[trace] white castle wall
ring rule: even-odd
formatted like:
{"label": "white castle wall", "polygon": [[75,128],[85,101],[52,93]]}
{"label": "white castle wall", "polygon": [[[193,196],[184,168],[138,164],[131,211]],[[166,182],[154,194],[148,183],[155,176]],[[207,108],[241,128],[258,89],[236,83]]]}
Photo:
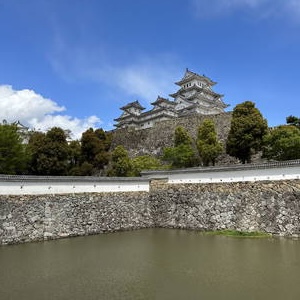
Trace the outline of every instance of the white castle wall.
{"label": "white castle wall", "polygon": [[169,184],[196,183],[218,183],[258,181],[272,181],[300,179],[300,159],[296,161],[250,165],[223,167],[213,167],[184,169],[169,171],[154,171],[142,172],[143,177],[133,178],[118,178],[96,177],[76,177],[66,176],[62,177],[48,176],[18,176],[0,175],[0,195],[28,195],[51,194],[99,193],[108,192],[149,192],[151,179],[166,178]]}
{"label": "white castle wall", "polygon": [[267,181],[287,180],[300,179],[300,160],[298,161],[275,163],[271,163],[256,165],[235,166],[227,167],[220,167],[194,168],[169,171],[165,171],[143,172],[143,175],[150,178],[168,178],[168,183],[174,184],[185,183],[217,183],[228,182]]}
{"label": "white castle wall", "polygon": [[20,176],[2,176],[0,179],[0,195],[28,195],[51,194],[63,194],[86,193],[118,192],[149,192],[149,180],[140,178],[111,178],[89,177],[90,178],[82,177],[75,178],[67,177],[44,177],[38,176],[34,177]]}

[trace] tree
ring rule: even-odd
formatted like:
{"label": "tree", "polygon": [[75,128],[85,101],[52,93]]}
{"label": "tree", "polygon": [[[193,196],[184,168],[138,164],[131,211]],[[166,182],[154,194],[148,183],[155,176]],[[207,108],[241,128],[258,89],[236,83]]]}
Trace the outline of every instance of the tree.
{"label": "tree", "polygon": [[132,172],[133,176],[140,176],[141,171],[146,170],[155,170],[163,168],[161,163],[157,158],[149,156],[150,155],[146,155],[144,156],[139,156],[131,160],[132,166]]}
{"label": "tree", "polygon": [[287,124],[295,126],[300,129],[300,118],[290,115],[290,117],[289,115],[286,119],[286,122]]}
{"label": "tree", "polygon": [[187,145],[182,144],[176,147],[168,147],[164,149],[163,160],[164,160],[170,163],[172,167],[177,168],[191,167],[195,166],[196,162],[195,152],[191,145]]}
{"label": "tree", "polygon": [[222,143],[217,140],[217,134],[215,129],[215,125],[213,121],[209,119],[206,119],[200,127],[199,125],[197,141],[197,146],[200,158],[204,166],[208,166],[211,162],[214,166],[215,165],[215,161],[218,156],[219,155],[220,155],[223,149]]}
{"label": "tree", "polygon": [[68,146],[68,166],[70,175],[80,175],[79,173],[79,169],[81,157],[81,146],[79,141],[77,140],[70,141],[70,142]]}
{"label": "tree", "polygon": [[183,144],[186,145],[190,145],[192,144],[192,140],[190,136],[186,130],[181,126],[179,126],[175,128],[175,132],[174,145],[176,147]]}
{"label": "tree", "polygon": [[270,131],[270,133],[264,137],[263,157],[268,158],[266,159],[283,160],[300,159],[300,129],[294,126],[282,125]]}
{"label": "tree", "polygon": [[120,145],[116,147],[112,153],[112,166],[108,173],[109,176],[125,177],[132,176],[132,164],[127,151],[123,146]]}
{"label": "tree", "polygon": [[197,161],[194,149],[192,144],[192,140],[190,136],[184,128],[178,125],[175,130],[174,147],[169,147],[165,148],[162,159],[170,163],[172,167],[178,168],[187,167],[191,167],[195,165]]}
{"label": "tree", "polygon": [[111,142],[111,135],[107,134],[101,129],[96,129],[95,131],[91,128],[82,134],[81,143],[82,163],[85,161],[92,165],[96,169],[103,169],[105,165],[107,165],[110,157],[109,150]]}
{"label": "tree", "polygon": [[31,153],[32,157],[31,164],[31,170],[33,174],[40,175],[67,175],[68,165],[69,151],[66,134],[64,130],[58,127],[54,127],[45,134],[38,132],[32,134],[29,140],[29,146]]}
{"label": "tree", "polygon": [[259,110],[256,108],[254,103],[250,101],[246,101],[246,102],[239,104],[234,108],[231,122],[231,126],[227,140],[226,147],[226,152],[230,155],[240,159],[243,163],[251,161],[251,155],[256,153],[261,150],[262,144],[262,140],[267,131],[267,122],[262,116]]}
{"label": "tree", "polygon": [[9,124],[5,123],[6,124],[0,124],[0,173],[5,174],[24,174],[27,170],[27,166],[29,159],[29,154],[25,145],[22,144],[22,140],[19,134],[17,126],[13,124]]}

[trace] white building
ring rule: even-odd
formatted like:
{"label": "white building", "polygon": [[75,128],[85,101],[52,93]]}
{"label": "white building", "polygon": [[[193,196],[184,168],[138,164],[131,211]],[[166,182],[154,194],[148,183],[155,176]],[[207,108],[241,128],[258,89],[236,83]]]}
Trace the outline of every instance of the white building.
{"label": "white building", "polygon": [[169,95],[175,99],[172,101],[158,96],[155,102],[152,102],[153,108],[147,112],[142,112],[145,108],[142,107],[138,101],[129,103],[120,109],[124,111],[119,118],[115,119],[117,128],[124,128],[131,127],[137,129],[142,129],[152,127],[155,123],[170,119],[194,114],[207,115],[212,115],[222,113],[227,106],[222,100],[223,95],[221,95],[213,91],[212,87],[217,83],[205,76],[197,74],[187,69],[181,81],[174,83],[180,87],[177,92]]}

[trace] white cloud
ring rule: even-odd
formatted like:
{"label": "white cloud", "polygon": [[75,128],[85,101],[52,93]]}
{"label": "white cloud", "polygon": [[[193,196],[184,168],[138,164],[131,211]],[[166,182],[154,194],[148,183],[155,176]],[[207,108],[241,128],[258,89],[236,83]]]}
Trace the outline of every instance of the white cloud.
{"label": "white cloud", "polygon": [[128,95],[134,97],[140,97],[149,103],[155,100],[158,95],[165,96],[165,97],[174,89],[172,88],[174,80],[183,74],[178,74],[178,69],[173,66],[177,66],[174,61],[172,62],[164,56],[157,58],[144,58],[132,63],[131,65],[126,65],[122,67],[110,67],[109,72],[105,72],[110,74],[108,77],[96,76],[95,79],[100,81],[104,80],[108,83],[116,84],[119,88]]}
{"label": "white cloud", "polygon": [[202,18],[223,16],[229,15],[234,12],[239,11],[243,11],[249,14],[253,14],[256,18],[263,18],[288,16],[297,21],[300,17],[300,0],[191,0],[194,12],[198,17]]}
{"label": "white cloud", "polygon": [[110,87],[114,91],[118,90],[126,97],[141,99],[149,103],[156,100],[157,95],[166,96],[173,90],[173,82],[182,75],[182,69],[178,68],[178,62],[176,57],[171,54],[162,54],[150,57],[143,55],[137,58],[136,57],[125,63],[120,63],[115,61],[116,57],[110,57],[110,51],[104,47],[95,49],[87,48],[80,46],[69,45],[66,39],[56,35],[53,51],[49,55],[50,62],[55,71],[65,80],[69,82],[73,82],[77,80],[91,80],[97,83],[104,84]]}
{"label": "white cloud", "polygon": [[66,110],[66,108],[57,104],[57,103],[50,99],[45,98],[42,96],[31,90],[26,89],[22,90],[14,90],[10,85],[0,85],[0,120],[6,120],[9,122],[19,121],[26,126],[28,126],[33,129],[45,131],[55,126],[70,130],[72,134],[72,138],[80,138],[82,132],[91,127],[95,127],[100,123],[100,119],[95,116],[91,116],[85,119],[79,119],[67,115],[57,114]]}

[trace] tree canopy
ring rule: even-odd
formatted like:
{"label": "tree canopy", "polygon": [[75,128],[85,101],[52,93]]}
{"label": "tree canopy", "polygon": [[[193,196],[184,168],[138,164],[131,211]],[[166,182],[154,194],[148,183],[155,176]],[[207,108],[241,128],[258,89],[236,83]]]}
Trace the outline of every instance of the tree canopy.
{"label": "tree canopy", "polygon": [[109,150],[111,142],[111,135],[106,133],[103,129],[97,129],[95,130],[91,128],[87,130],[82,134],[81,143],[81,164],[85,163],[85,170],[87,165],[91,165],[95,172],[97,170],[101,170],[109,163],[110,155]]}
{"label": "tree canopy", "polygon": [[214,123],[211,119],[206,119],[198,129],[197,144],[197,148],[199,153],[200,159],[202,162],[204,166],[208,166],[211,162],[214,166],[215,165],[215,161],[218,156],[222,153],[223,147],[222,143],[218,141]]}
{"label": "tree canopy", "polygon": [[66,132],[62,129],[58,127],[52,127],[47,133],[35,132],[31,135],[28,145],[31,153],[31,173],[38,175],[67,175],[69,151]]}
{"label": "tree canopy", "polygon": [[193,147],[191,138],[187,131],[183,127],[179,126],[175,128],[174,147],[169,147],[165,148],[162,159],[167,162],[170,163],[172,167],[177,168],[187,167],[191,167],[195,165],[197,161],[194,148]]}
{"label": "tree canopy", "polygon": [[286,123],[289,125],[291,125],[295,126],[300,129],[300,118],[296,117],[296,116],[291,115],[286,118]]}
{"label": "tree canopy", "polygon": [[108,173],[109,176],[125,177],[132,176],[132,164],[127,151],[123,146],[119,145],[113,150],[112,155],[112,159],[111,168]]}
{"label": "tree canopy", "polygon": [[16,124],[0,124],[0,173],[5,174],[22,174],[27,172],[27,165],[29,161],[29,155],[26,149],[26,146],[22,144],[22,140],[19,133]]}
{"label": "tree canopy", "polygon": [[136,157],[131,160],[132,166],[132,175],[135,176],[140,176],[141,171],[146,170],[155,170],[163,168],[163,167],[159,159],[156,158],[148,155],[143,155],[145,156],[138,156]]}
{"label": "tree canopy", "polygon": [[240,159],[243,163],[251,161],[251,155],[256,153],[261,150],[263,137],[266,133],[268,128],[267,123],[258,109],[256,108],[254,103],[250,101],[246,101],[236,106],[233,111],[231,123],[231,126],[227,140],[226,147],[226,152],[230,155]]}
{"label": "tree canopy", "polygon": [[300,159],[300,129],[294,126],[290,125],[282,125],[270,131],[269,135],[266,135],[264,139],[263,156],[268,159],[283,160]]}

